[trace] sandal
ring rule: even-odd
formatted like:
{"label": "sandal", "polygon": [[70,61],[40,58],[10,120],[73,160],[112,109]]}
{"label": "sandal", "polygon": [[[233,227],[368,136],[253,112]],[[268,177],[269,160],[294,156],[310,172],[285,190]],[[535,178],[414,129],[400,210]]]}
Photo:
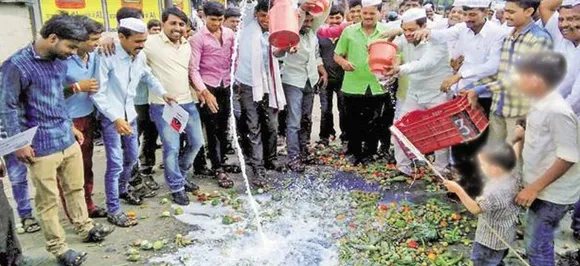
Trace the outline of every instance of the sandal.
{"label": "sandal", "polygon": [[215,177],[217,180],[219,186],[226,189],[232,188],[234,185],[234,183],[228,176],[225,172],[216,172]]}
{"label": "sandal", "polygon": [[143,175],[142,178],[144,183],[149,189],[153,190],[157,190],[160,188],[159,184],[155,181],[152,175]]}
{"label": "sandal", "polygon": [[241,168],[239,166],[235,165],[222,165],[223,168],[225,172],[230,173],[235,173],[233,174],[241,173]]}
{"label": "sandal", "polygon": [[40,231],[41,229],[39,222],[33,217],[26,217],[28,218],[24,218],[21,220],[23,227],[24,231],[27,233],[34,233]]}
{"label": "sandal", "polygon": [[87,255],[87,253],[83,252],[77,252],[71,249],[69,249],[64,253],[60,255],[57,257],[58,263],[64,266],[78,266],[85,262]]}
{"label": "sandal", "polygon": [[264,172],[263,171],[259,171],[254,173],[254,176],[252,180],[252,185],[257,188],[262,188],[262,189],[266,188],[268,184],[266,180],[266,176]]}
{"label": "sandal", "polygon": [[88,236],[83,241],[83,242],[88,243],[97,243],[102,241],[106,238],[105,237],[112,233],[115,229],[114,227],[107,227],[100,224],[95,224],[95,225],[89,232]]}
{"label": "sandal", "polygon": [[106,218],[107,216],[107,210],[101,207],[96,206],[93,210],[89,212],[89,218]]}
{"label": "sandal", "polygon": [[130,227],[134,226],[138,224],[138,221],[128,218],[125,213],[122,212],[116,215],[108,215],[107,220],[112,224],[121,227]]}

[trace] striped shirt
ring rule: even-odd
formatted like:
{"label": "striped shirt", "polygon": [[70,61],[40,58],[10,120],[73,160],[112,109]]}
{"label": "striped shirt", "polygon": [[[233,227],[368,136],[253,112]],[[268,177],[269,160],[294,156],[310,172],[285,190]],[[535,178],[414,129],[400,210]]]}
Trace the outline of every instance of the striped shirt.
{"label": "striped shirt", "polygon": [[492,102],[491,111],[498,116],[509,117],[516,117],[525,116],[529,108],[529,104],[525,96],[518,92],[512,77],[515,71],[515,63],[523,56],[535,52],[552,49],[552,39],[548,33],[534,22],[531,22],[518,34],[513,33],[504,39],[502,46],[498,74],[483,78],[467,86],[466,89],[475,89],[479,95],[491,91],[492,93]]}
{"label": "striped shirt", "polygon": [[29,45],[14,54],[3,63],[1,67],[2,76],[0,92],[0,120],[8,137],[15,135],[27,129],[38,126],[37,132],[33,140],[32,145],[36,156],[40,157],[52,154],[65,149],[72,145],[75,141],[72,131],[72,121],[69,116],[66,108],[63,90],[63,84],[67,70],[66,62],[58,59],[50,60],[41,58],[35,51],[33,45]]}
{"label": "striped shirt", "polygon": [[503,240],[510,243],[514,240],[519,209],[515,204],[514,200],[517,194],[516,185],[516,179],[510,175],[502,178],[489,180],[482,194],[476,200],[482,212],[479,217],[478,224],[475,237],[475,241],[493,250],[503,250],[508,248],[498,237],[495,233],[499,234]]}

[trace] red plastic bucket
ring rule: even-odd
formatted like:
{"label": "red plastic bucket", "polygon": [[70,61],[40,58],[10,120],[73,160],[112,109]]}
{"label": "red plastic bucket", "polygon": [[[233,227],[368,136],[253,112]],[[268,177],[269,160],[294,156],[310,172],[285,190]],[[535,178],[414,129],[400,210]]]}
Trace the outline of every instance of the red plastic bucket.
{"label": "red plastic bucket", "polygon": [[378,74],[383,74],[385,66],[392,65],[396,57],[397,49],[396,45],[386,40],[380,40],[370,44],[368,50],[368,61],[371,72]]}
{"label": "red plastic bucket", "polygon": [[299,21],[298,14],[289,0],[276,0],[269,12],[269,33],[270,31],[269,41],[272,46],[282,49],[295,46],[300,42],[299,32]]}
{"label": "red plastic bucket", "polygon": [[329,0],[317,0],[315,3],[315,5],[311,11],[309,12],[312,16],[316,17],[320,16],[325,12],[328,10],[329,6],[330,5]]}

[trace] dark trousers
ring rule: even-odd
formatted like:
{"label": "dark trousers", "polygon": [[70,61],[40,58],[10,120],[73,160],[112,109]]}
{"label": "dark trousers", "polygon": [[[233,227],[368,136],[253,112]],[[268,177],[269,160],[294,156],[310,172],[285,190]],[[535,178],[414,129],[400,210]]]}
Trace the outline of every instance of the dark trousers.
{"label": "dark trousers", "polygon": [[245,123],[248,130],[248,139],[250,146],[250,154],[249,163],[255,171],[260,171],[264,170],[264,163],[276,161],[277,157],[276,149],[277,143],[278,115],[278,110],[269,107],[269,95],[265,95],[261,101],[257,102],[253,101],[253,96],[252,87],[240,83],[240,100],[242,111],[242,118]]}
{"label": "dark trousers", "polygon": [[240,146],[244,155],[244,156],[248,156],[248,152],[250,149],[247,137],[247,133],[248,131],[245,123],[242,118],[243,114],[240,101],[241,97],[240,92],[240,88],[239,84],[234,84],[233,88],[234,94],[234,105],[233,103],[234,109],[234,114],[236,122],[236,128],[238,136],[238,143]]}
{"label": "dark trousers", "polygon": [[231,110],[230,101],[231,94],[229,86],[213,87],[206,85],[207,88],[216,98],[219,108],[218,113],[212,113],[206,105],[200,109],[201,119],[205,127],[207,137],[208,153],[212,165],[212,169],[217,170],[222,170],[222,158],[224,157],[227,150],[228,138],[228,124]]}
{"label": "dark trousers", "polygon": [[[477,156],[479,149],[487,142],[488,130],[487,128],[477,139],[457,145],[452,147],[452,154],[454,163],[455,163],[454,167],[461,176],[459,183],[471,197],[477,196],[482,192],[483,186],[483,180],[479,167]],[[491,98],[481,98],[477,101],[483,108],[488,118],[492,101]]]}
{"label": "dark trousers", "polygon": [[477,242],[473,242],[473,248],[472,252],[471,259],[475,266],[501,266],[505,265],[503,262],[504,258],[508,255],[508,249],[502,250],[494,250],[487,247]]}
{"label": "dark trousers", "polygon": [[[93,154],[94,146],[93,137],[94,127],[96,127],[96,120],[92,114],[85,117],[77,118],[73,119],[73,123],[76,129],[80,131],[84,137],[84,142],[80,146],[83,160],[84,178],[84,184],[85,200],[89,214],[94,211],[96,207],[92,199],[94,183],[93,164]],[[66,216],[72,222],[69,215],[66,202],[59,183],[59,194],[64,210]]]}
{"label": "dark trousers", "polygon": [[15,266],[22,265],[22,250],[16,233],[16,229],[13,211],[5,194],[2,181],[0,181],[0,255],[0,266]]}
{"label": "dark trousers", "polygon": [[155,153],[157,146],[158,131],[154,123],[151,119],[149,114],[150,104],[143,105],[134,105],[137,113],[137,126],[138,140],[141,140],[141,136],[144,138],[140,141],[139,164],[139,171],[145,174],[151,174],[152,169],[156,162]]}
{"label": "dark trousers", "polygon": [[344,106],[344,98],[343,94],[341,90],[342,84],[342,80],[330,80],[326,88],[320,91],[319,95],[320,99],[321,111],[321,118],[320,131],[319,135],[320,139],[327,139],[331,136],[335,136],[336,132],[334,128],[333,99],[335,93],[337,97],[337,101],[339,116],[339,127],[341,131],[340,139],[345,142],[346,138],[346,126]]}
{"label": "dark trousers", "polygon": [[287,128],[287,109],[283,109],[285,110],[280,110],[278,114],[278,135],[284,137],[286,136]]}
{"label": "dark trousers", "polygon": [[376,154],[378,145],[379,137],[381,131],[382,111],[386,95],[371,95],[369,87],[365,95],[344,94],[344,101],[346,114],[348,143],[348,152],[358,159]]}
{"label": "dark trousers", "polygon": [[379,138],[381,145],[381,150],[388,151],[390,147],[391,143],[391,133],[390,128],[392,125],[394,120],[396,103],[396,99],[394,99],[394,94],[386,93],[383,99],[384,101],[381,114],[381,119],[379,129]]}

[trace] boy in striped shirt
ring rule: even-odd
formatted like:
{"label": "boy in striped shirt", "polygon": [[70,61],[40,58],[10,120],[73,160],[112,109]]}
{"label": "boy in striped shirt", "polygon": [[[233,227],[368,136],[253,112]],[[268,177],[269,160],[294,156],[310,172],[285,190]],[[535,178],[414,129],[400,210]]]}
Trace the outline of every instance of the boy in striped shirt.
{"label": "boy in striped shirt", "polygon": [[471,258],[475,265],[504,265],[503,260],[508,253],[508,247],[503,241],[510,243],[514,240],[519,209],[515,204],[514,199],[517,193],[517,182],[512,173],[517,161],[515,152],[511,145],[505,142],[487,144],[478,155],[479,163],[483,175],[489,177],[481,196],[474,199],[470,197],[460,185],[453,181],[446,181],[444,184],[450,192],[457,194],[464,206],[472,213],[479,216],[473,249]]}

